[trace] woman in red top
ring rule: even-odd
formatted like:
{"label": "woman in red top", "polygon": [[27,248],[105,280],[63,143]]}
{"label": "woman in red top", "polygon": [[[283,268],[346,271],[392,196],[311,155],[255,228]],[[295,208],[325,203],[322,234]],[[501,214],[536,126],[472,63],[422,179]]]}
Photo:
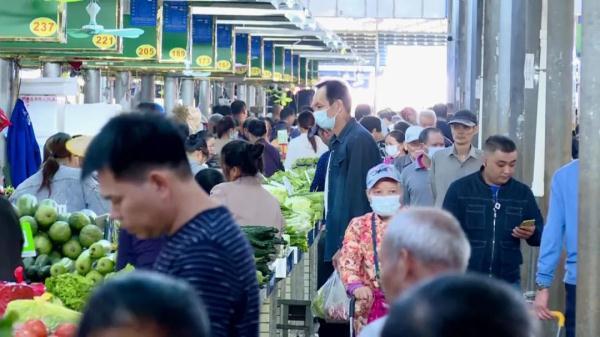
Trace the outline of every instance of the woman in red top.
{"label": "woman in red top", "polygon": [[383,293],[380,286],[379,269],[379,253],[382,237],[392,216],[400,210],[403,193],[400,183],[400,174],[393,165],[385,164],[380,164],[370,170],[367,175],[367,194],[373,211],[362,216],[352,219],[346,231],[338,261],[338,270],[349,294],[355,297],[356,301],[355,322],[355,330],[358,334],[364,325],[386,314],[387,310]]}

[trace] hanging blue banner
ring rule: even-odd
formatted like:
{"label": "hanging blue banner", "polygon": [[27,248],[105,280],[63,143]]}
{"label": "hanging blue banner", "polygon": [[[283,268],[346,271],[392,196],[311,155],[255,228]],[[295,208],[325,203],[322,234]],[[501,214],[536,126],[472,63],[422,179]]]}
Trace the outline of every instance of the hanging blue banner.
{"label": "hanging blue banner", "polygon": [[264,44],[264,58],[265,66],[271,66],[272,68],[273,60],[273,50],[274,46],[272,41],[265,41]]}
{"label": "hanging blue banner", "polygon": [[248,54],[249,50],[248,51],[249,41],[249,34],[236,34],[235,46],[236,58],[236,62],[239,63],[247,63]]}
{"label": "hanging blue banner", "polygon": [[254,60],[259,59],[261,55],[262,51],[261,49],[262,45],[262,38],[258,36],[254,36],[252,37],[251,38],[251,59]]}
{"label": "hanging blue banner", "polygon": [[192,25],[193,29],[192,36],[193,43],[199,45],[206,44],[211,45],[213,40],[213,17],[204,15],[193,15],[193,21]]}
{"label": "hanging blue banner", "polygon": [[157,7],[157,0],[131,0],[130,7],[131,25],[138,27],[156,27]]}
{"label": "hanging blue banner", "polygon": [[233,30],[233,26],[231,25],[218,25],[217,28],[217,48],[229,48],[232,46],[233,42],[233,36],[232,34]]}
{"label": "hanging blue banner", "polygon": [[300,63],[300,56],[298,55],[293,55],[293,60],[292,58],[293,64],[293,72],[292,76],[294,77],[294,80],[298,80],[299,79]]}
{"label": "hanging blue banner", "polygon": [[164,28],[164,32],[173,33],[183,33],[187,32],[188,14],[188,10],[189,6],[188,1],[180,1],[176,2],[164,2],[163,12],[164,22],[163,26]]}
{"label": "hanging blue banner", "polygon": [[284,53],[284,74],[286,74],[290,76],[292,75],[292,54],[291,50],[286,49]]}

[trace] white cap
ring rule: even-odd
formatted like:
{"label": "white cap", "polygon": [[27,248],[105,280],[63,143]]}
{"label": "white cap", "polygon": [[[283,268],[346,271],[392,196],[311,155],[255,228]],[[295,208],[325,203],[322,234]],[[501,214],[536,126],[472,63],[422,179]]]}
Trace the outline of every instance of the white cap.
{"label": "white cap", "polygon": [[420,126],[411,126],[406,130],[405,135],[405,143],[410,143],[419,140],[420,135],[424,129]]}

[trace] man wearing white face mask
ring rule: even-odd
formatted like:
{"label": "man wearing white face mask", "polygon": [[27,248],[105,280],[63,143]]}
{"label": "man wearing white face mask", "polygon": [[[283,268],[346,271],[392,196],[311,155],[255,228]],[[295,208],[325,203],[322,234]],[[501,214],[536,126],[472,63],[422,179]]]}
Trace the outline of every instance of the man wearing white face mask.
{"label": "man wearing white face mask", "polygon": [[355,328],[358,334],[363,326],[385,315],[387,310],[384,304],[385,298],[380,286],[379,267],[379,253],[382,237],[392,216],[400,210],[403,191],[400,181],[400,174],[393,165],[385,164],[380,164],[369,170],[367,177],[367,196],[373,211],[351,220],[345,234],[342,248],[340,254],[338,269],[348,293],[356,297],[356,312]]}
{"label": "man wearing white face mask", "polygon": [[[412,143],[413,149],[420,148],[420,151],[414,151],[419,153],[413,162],[402,171],[401,178],[401,182],[405,190],[404,197],[404,204],[414,206],[434,206],[434,201],[429,172],[431,165],[431,159],[435,153],[444,149],[445,142],[443,134],[440,129],[432,128],[427,128],[421,132],[418,140]],[[419,146],[415,145],[418,141]]]}

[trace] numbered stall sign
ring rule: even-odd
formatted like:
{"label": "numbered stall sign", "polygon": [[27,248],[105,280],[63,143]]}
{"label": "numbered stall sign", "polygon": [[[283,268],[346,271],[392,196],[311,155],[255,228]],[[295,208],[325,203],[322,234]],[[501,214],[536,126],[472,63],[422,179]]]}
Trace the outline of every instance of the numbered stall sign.
{"label": "numbered stall sign", "polygon": [[185,49],[181,48],[174,48],[169,51],[169,57],[174,60],[181,61],[185,60],[186,59],[186,55],[187,53]]}
{"label": "numbered stall sign", "polygon": [[52,19],[45,17],[35,18],[35,19],[31,21],[30,26],[30,31],[35,35],[39,37],[48,37],[53,35],[58,31],[58,26],[56,22]]}
{"label": "numbered stall sign", "polygon": [[117,40],[116,36],[108,34],[101,34],[93,36],[93,44],[100,49],[107,49],[111,48],[116,44]]}
{"label": "numbered stall sign", "polygon": [[140,46],[136,49],[136,55],[141,58],[146,59],[150,59],[156,56],[156,49],[153,45],[145,44]]}

